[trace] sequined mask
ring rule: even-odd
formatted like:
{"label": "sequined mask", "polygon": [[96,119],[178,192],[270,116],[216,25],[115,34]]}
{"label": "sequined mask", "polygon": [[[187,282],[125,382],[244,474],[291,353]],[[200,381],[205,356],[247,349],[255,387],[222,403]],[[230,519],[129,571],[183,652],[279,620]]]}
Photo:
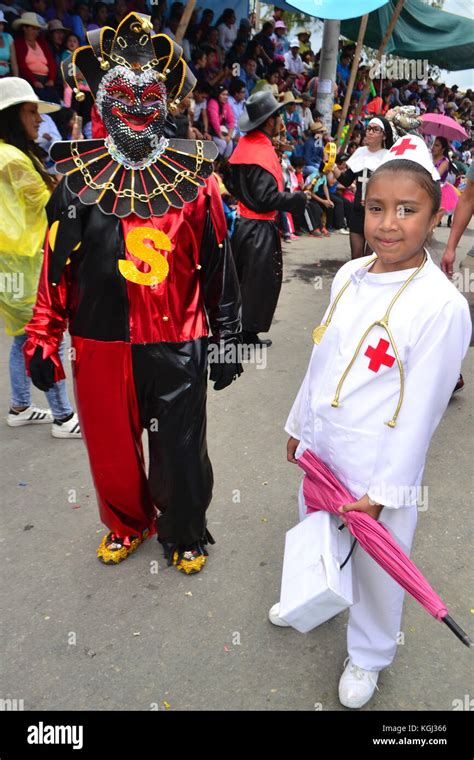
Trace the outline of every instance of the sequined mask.
{"label": "sequined mask", "polygon": [[117,66],[106,74],[98,88],[96,104],[109,136],[106,141],[106,145],[113,158],[127,168],[143,168],[153,163],[163,153],[169,142],[163,135],[167,111],[166,100],[166,89],[153,70],[138,74],[122,66]]}
{"label": "sequined mask", "polygon": [[143,219],[163,216],[170,208],[181,209],[184,204],[194,201],[212,173],[218,149],[212,141],[184,139],[164,136],[168,112],[172,115],[195,86],[196,79],[184,60],[182,48],[166,34],[154,34],[150,16],[132,11],[122,20],[116,29],[104,27],[87,32],[89,45],[79,47],[61,65],[63,76],[78,101],[84,100],[83,83],[87,83],[106,131],[106,137],[85,140],[57,141],[50,149],[57,173],[65,175],[67,188],[86,205],[97,204],[103,213],[123,218],[133,214]]}

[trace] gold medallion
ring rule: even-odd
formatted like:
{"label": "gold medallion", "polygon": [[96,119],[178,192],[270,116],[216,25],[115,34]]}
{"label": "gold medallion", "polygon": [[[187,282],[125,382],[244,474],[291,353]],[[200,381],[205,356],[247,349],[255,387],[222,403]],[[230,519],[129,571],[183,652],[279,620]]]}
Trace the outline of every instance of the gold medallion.
{"label": "gold medallion", "polygon": [[318,325],[320,326],[315,327],[312,333],[313,342],[318,345],[321,343],[323,337],[327,327],[328,326],[324,324]]}

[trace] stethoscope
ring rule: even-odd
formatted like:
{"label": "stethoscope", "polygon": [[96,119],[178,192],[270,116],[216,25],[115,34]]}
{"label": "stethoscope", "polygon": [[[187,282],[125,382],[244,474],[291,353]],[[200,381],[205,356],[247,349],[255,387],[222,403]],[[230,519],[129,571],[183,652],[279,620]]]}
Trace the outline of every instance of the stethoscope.
{"label": "stethoscope", "polygon": [[[337,408],[341,406],[339,400],[342,387],[359,354],[361,348],[369,333],[377,326],[383,327],[388,336],[396,358],[400,379],[400,388],[398,402],[392,418],[386,423],[389,427],[394,428],[402,405],[404,396],[405,376],[404,370],[394,338],[389,326],[389,319],[392,308],[409,284],[418,274],[426,263],[428,256],[425,248],[423,262],[408,278],[393,297],[385,313],[381,319],[375,321],[366,329],[357,346],[353,356],[342,375],[337,387],[331,406]],[[352,282],[350,278],[340,290],[336,297],[325,322],[313,329],[312,335],[314,343],[319,345],[332,319],[335,310],[342,296]],[[379,256],[374,255],[364,267],[369,268]]]}

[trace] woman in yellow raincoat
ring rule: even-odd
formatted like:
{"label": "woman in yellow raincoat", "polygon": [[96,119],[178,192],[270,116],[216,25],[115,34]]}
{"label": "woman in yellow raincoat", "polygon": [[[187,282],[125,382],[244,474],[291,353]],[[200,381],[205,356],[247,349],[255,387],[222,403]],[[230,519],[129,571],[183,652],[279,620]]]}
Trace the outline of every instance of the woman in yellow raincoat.
{"label": "woman in yellow raincoat", "polygon": [[78,420],[68,400],[65,381],[58,382],[46,394],[51,409],[41,409],[31,404],[31,382],[26,373],[23,348],[26,337],[24,329],[31,317],[42,263],[42,249],[47,227],[46,206],[53,188],[53,180],[45,171],[36,153],[35,141],[41,119],[40,114],[57,110],[58,106],[40,101],[29,84],[20,78],[7,77],[0,80],[0,316],[4,319],[6,333],[14,338],[9,361],[12,399],[7,421],[11,427],[42,423],[52,423],[52,435],[59,438],[79,438],[80,434]]}

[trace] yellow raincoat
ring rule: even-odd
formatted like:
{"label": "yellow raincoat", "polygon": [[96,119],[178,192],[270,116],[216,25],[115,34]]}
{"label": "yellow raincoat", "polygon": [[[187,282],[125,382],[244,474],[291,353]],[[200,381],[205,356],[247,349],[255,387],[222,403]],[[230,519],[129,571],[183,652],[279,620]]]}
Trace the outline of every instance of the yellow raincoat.
{"label": "yellow raincoat", "polygon": [[0,140],[0,316],[4,319],[6,334],[13,336],[20,335],[31,318],[42,262],[42,250],[47,227],[47,219],[45,208],[50,196],[50,191],[33,164],[32,160],[17,148]]}

